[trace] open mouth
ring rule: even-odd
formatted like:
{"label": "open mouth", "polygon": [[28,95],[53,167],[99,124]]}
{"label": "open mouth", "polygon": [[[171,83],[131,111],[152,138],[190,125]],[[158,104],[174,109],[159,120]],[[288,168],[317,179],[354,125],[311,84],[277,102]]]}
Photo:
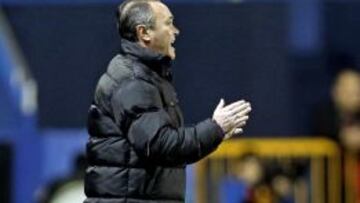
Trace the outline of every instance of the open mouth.
{"label": "open mouth", "polygon": [[175,37],[170,41],[170,43],[173,47],[174,45],[176,40]]}
{"label": "open mouth", "polygon": [[173,48],[175,48],[175,40],[173,40],[170,42],[170,46]]}

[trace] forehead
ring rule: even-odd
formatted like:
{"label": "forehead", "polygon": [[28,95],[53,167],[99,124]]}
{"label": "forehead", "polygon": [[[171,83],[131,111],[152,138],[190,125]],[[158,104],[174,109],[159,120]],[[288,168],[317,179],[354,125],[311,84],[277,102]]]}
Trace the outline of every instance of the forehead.
{"label": "forehead", "polygon": [[339,77],[339,80],[342,81],[356,81],[360,80],[360,75],[358,73],[350,71],[346,71],[342,73],[341,73]]}
{"label": "forehead", "polygon": [[164,4],[160,2],[156,1],[157,2],[151,2],[150,4],[153,10],[155,15],[161,19],[167,20],[169,18],[173,18],[173,16],[171,12],[168,7]]}

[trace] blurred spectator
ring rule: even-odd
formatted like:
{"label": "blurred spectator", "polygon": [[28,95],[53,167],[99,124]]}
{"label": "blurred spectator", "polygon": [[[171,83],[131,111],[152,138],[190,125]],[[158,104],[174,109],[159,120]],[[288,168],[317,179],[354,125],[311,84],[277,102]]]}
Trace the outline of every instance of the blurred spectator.
{"label": "blurred spectator", "polygon": [[354,134],[357,130],[356,126],[358,122],[360,110],[360,73],[355,68],[355,66],[350,58],[342,56],[342,60],[349,60],[347,61],[342,61],[340,65],[338,60],[334,61],[335,65],[340,67],[333,67],[335,74],[331,90],[331,101],[319,105],[315,111],[314,119],[314,133],[318,135],[322,135],[332,139],[340,143],[344,147],[353,150],[355,146],[360,146],[360,140],[357,140]]}
{"label": "blurred spectator", "polygon": [[355,68],[347,67],[337,72],[331,92],[332,100],[329,104],[322,104],[316,110],[314,126],[314,133],[318,135],[322,135],[337,141],[346,151],[357,152],[360,148],[360,78],[360,74]]}
{"label": "blurred spectator", "polygon": [[[347,154],[358,155],[360,148],[360,72],[355,68],[356,66],[353,59],[347,56],[339,56],[340,60],[333,60],[334,64],[332,65],[336,72],[331,89],[331,101],[325,104],[322,104],[316,109],[314,117],[314,134],[324,136],[334,140],[339,144],[342,150],[342,155]],[[342,184],[342,194],[350,192],[344,189],[349,186],[343,184],[350,184],[350,188],[355,190],[360,181],[356,176],[356,174],[348,174],[348,170],[346,169],[342,179],[346,182]],[[356,168],[360,169],[358,160]],[[343,169],[348,167],[346,161]],[[350,202],[360,202],[359,198],[356,200]],[[357,173],[355,168],[351,173]],[[345,197],[343,197],[341,201],[345,202]],[[356,191],[355,193],[359,193],[360,191]]]}
{"label": "blurred spectator", "polygon": [[[269,185],[273,194],[273,202],[280,203],[295,203],[295,189],[299,182],[306,182],[306,180],[304,172],[305,172],[309,162],[305,159],[296,159],[276,158],[274,159],[270,159],[265,162],[266,166],[266,171],[267,171],[265,180]],[[301,190],[307,189],[306,183],[305,183],[304,187],[301,187]],[[297,197],[301,199],[302,194],[298,194]],[[302,202],[298,198],[296,202]]]}
{"label": "blurred spectator", "polygon": [[280,203],[294,203],[293,184],[292,180],[287,176],[284,174],[280,174],[272,178],[273,179],[271,184],[274,194],[276,200],[275,201],[275,202]]}
{"label": "blurred spectator", "polygon": [[81,154],[81,155],[77,156],[75,162],[75,167],[73,172],[70,176],[61,178],[55,180],[45,187],[38,193],[37,198],[37,203],[79,203],[85,200],[84,188],[83,177],[84,179],[84,174],[86,167],[86,161],[85,156]]}
{"label": "blurred spectator", "polygon": [[236,161],[233,164],[230,170],[230,175],[228,176],[222,181],[220,193],[221,203],[295,203],[295,190],[297,190],[297,202],[302,203],[307,202],[307,195],[305,191],[309,189],[306,182],[305,173],[304,175],[305,165],[308,165],[308,161],[298,159],[294,160],[286,159],[266,159],[262,160],[254,154],[246,154]]}
{"label": "blurred spectator", "polygon": [[221,189],[220,193],[221,203],[248,203],[271,202],[271,196],[270,192],[267,187],[261,185],[263,178],[264,171],[263,166],[261,162],[257,156],[248,154],[249,155],[245,155],[235,162],[230,172],[230,176],[226,177],[223,181],[221,185]]}

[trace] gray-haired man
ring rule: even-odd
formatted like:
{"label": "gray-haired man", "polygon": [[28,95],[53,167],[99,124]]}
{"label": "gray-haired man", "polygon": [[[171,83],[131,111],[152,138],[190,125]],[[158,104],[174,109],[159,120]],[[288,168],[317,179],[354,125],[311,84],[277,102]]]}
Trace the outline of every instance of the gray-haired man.
{"label": "gray-haired man", "polygon": [[250,103],[243,101],[238,101],[226,106],[223,100],[217,105],[212,117],[203,121],[192,127],[184,127],[182,115],[174,88],[171,82],[170,63],[176,56],[173,44],[176,37],[180,32],[173,24],[174,18],[167,6],[159,1],[151,0],[132,0],[123,2],[119,7],[118,18],[119,32],[122,39],[120,53],[112,59],[107,70],[100,79],[96,88],[94,102],[89,111],[88,127],[90,138],[87,147],[87,151],[89,167],[86,172],[85,185],[85,191],[87,196],[86,203],[177,203],[184,202],[185,179],[185,166],[201,159],[216,149],[221,142],[236,133],[242,132],[242,128],[248,119],[248,114],[251,110]]}

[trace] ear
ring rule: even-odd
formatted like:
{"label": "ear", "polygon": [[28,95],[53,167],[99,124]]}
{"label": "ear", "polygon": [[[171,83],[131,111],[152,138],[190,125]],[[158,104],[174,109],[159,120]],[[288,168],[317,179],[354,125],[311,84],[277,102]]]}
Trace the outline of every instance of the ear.
{"label": "ear", "polygon": [[150,42],[151,38],[151,36],[149,32],[150,30],[144,25],[139,25],[137,26],[136,27],[137,39],[138,37],[139,41],[141,41],[146,42],[144,43]]}

